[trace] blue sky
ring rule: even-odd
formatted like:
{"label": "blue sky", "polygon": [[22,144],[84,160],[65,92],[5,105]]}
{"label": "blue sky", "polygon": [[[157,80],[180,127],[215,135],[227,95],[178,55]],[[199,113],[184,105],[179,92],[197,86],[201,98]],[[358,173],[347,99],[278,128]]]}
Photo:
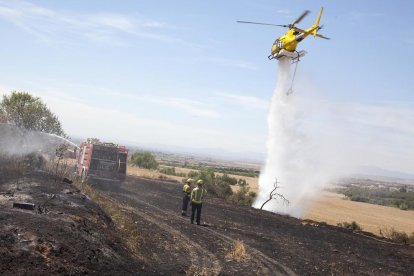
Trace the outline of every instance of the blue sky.
{"label": "blue sky", "polygon": [[[405,148],[414,136],[413,111],[414,104],[412,71],[414,38],[413,2],[405,1],[278,1],[273,0],[237,1],[0,1],[0,94],[6,94],[13,90],[25,90],[41,97],[60,118],[67,133],[79,137],[99,137],[103,139],[149,147],[223,150],[257,156],[265,152],[268,106],[276,83],[277,63],[266,59],[274,39],[285,32],[283,28],[237,24],[236,19],[283,24],[291,23],[305,8],[313,11],[297,26],[305,28],[313,24],[321,5],[325,10],[321,23],[325,26],[320,32],[333,39],[329,41],[309,37],[298,46],[308,52],[299,66],[295,92],[312,102],[317,112],[323,107],[329,110],[321,115],[309,114],[316,122],[333,121],[332,125],[341,125],[343,131],[355,131],[366,140],[384,136],[380,148],[391,143],[401,143],[389,133],[401,133]],[[401,147],[391,151],[397,159],[401,153]],[[408,165],[401,170],[410,171]],[[391,169],[401,169],[398,164]]]}

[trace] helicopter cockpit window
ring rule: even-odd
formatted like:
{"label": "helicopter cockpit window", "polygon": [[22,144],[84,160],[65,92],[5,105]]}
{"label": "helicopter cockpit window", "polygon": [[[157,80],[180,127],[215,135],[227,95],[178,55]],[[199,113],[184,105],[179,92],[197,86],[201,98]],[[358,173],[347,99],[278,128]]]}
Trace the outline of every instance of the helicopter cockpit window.
{"label": "helicopter cockpit window", "polygon": [[300,33],[298,31],[294,31],[293,34],[294,35],[298,35]]}
{"label": "helicopter cockpit window", "polygon": [[283,46],[283,42],[281,40],[277,40],[277,46],[280,48],[284,47]]}
{"label": "helicopter cockpit window", "polygon": [[283,46],[283,42],[281,40],[277,39],[276,39],[274,43],[274,46],[275,44],[278,48],[282,48]]}

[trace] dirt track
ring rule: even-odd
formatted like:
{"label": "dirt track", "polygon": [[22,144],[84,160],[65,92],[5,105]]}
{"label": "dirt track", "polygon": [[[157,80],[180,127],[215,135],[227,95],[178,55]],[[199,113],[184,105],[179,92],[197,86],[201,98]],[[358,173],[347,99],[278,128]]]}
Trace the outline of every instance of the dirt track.
{"label": "dirt track", "polygon": [[[380,275],[414,275],[414,247],[391,244],[353,233],[341,228],[304,222],[296,219],[240,206],[233,205],[216,198],[208,198],[203,207],[202,219],[208,226],[191,225],[188,218],[184,218],[179,214],[181,201],[180,184],[131,177],[116,191],[105,191],[112,199],[122,204],[125,211],[136,220],[142,237],[141,249],[149,264],[151,272],[158,274],[183,274],[192,264],[202,267],[215,274],[228,275],[236,274],[240,275],[321,274],[353,275],[357,274]],[[249,257],[247,261],[240,263],[228,260],[226,256],[235,240],[242,240],[246,244]]]}

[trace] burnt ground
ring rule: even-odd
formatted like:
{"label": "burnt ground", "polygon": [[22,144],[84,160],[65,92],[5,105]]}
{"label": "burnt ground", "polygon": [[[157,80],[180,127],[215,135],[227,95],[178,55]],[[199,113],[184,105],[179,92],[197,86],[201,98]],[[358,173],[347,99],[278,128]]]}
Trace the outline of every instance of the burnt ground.
{"label": "burnt ground", "polygon": [[[0,182],[0,275],[84,275],[88,274],[99,275],[120,275],[133,274],[141,268],[140,263],[131,257],[119,238],[110,218],[94,203],[72,185],[58,182],[44,174],[40,173],[29,178],[20,179],[17,185],[16,180]],[[28,202],[36,204],[35,210],[26,210],[13,208],[13,202]]]}
{"label": "burnt ground", "polygon": [[[209,197],[204,204],[202,218],[206,226],[191,225],[189,218],[180,216],[181,184],[130,177],[120,186],[102,185],[95,186],[111,201],[118,203],[123,213],[134,221],[139,235],[139,258],[132,257],[125,242],[110,218],[94,203],[72,185],[54,181],[46,176],[40,174],[26,179],[16,186],[15,180],[0,184],[0,275],[87,275],[182,275],[189,271],[203,272],[207,275],[283,275],[287,274],[308,275],[356,275],[414,275],[414,247],[392,244],[378,238],[362,235],[340,228],[308,222],[247,207],[234,205],[217,198]],[[228,254],[237,239],[244,242],[248,256],[244,261],[238,262],[229,258]],[[36,203],[36,211],[12,208],[13,201],[24,201]]]}
{"label": "burnt ground", "polygon": [[[150,257],[151,266],[160,274],[181,274],[191,265],[207,268],[207,271],[224,275],[274,275],[289,274],[308,275],[312,274],[335,275],[414,275],[414,247],[389,243],[376,237],[362,235],[345,229],[327,225],[307,222],[292,218],[254,209],[249,207],[234,205],[217,198],[208,198],[203,207],[202,218],[206,226],[191,225],[189,219],[180,215],[181,193],[181,184],[131,177],[115,191],[105,191],[111,198],[123,204],[125,211],[138,222],[139,230],[142,236],[142,252]],[[241,263],[230,260],[226,256],[236,239],[245,242],[248,259]]]}

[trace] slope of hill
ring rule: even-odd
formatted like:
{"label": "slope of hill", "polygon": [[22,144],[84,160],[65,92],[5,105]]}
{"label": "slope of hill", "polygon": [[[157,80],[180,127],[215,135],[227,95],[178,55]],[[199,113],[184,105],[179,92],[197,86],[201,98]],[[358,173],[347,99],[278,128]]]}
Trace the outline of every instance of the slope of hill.
{"label": "slope of hill", "polygon": [[[181,184],[129,177],[126,183],[116,190],[102,189],[110,200],[117,202],[129,216],[133,217],[141,234],[141,246],[143,254],[153,256],[148,260],[151,267],[156,267],[159,273],[180,274],[192,264],[208,268],[212,274],[237,275],[312,274],[330,274],[409,275],[414,273],[414,248],[390,243],[367,233],[363,234],[336,227],[309,221],[304,221],[242,206],[233,205],[216,198],[208,198],[203,207],[203,217],[205,227],[190,224],[188,218],[180,217]],[[234,243],[239,240],[244,242],[248,256],[242,263],[227,258]]]}
{"label": "slope of hill", "polygon": [[[24,178],[7,181],[0,180],[0,275],[84,275],[88,274],[103,275],[132,275],[141,270],[141,265],[126,249],[109,217],[91,200],[72,185],[63,183],[44,173],[38,172]],[[15,202],[26,202],[35,204],[35,210],[27,210],[12,207]]]}
{"label": "slope of hill", "polygon": [[[145,179],[131,176],[120,186],[112,184],[97,184],[87,190],[98,194],[115,210],[116,217],[110,212],[106,213],[99,207],[109,210],[99,201],[99,206],[74,186],[60,182],[41,172],[34,172],[19,179],[9,179],[0,183],[0,251],[2,258],[0,264],[0,275],[42,274],[157,275],[297,275],[323,274],[414,275],[414,247],[395,244],[366,233],[355,233],[349,230],[310,221],[304,221],[243,206],[234,205],[218,198],[208,197],[204,203],[202,216],[203,226],[191,225],[188,217],[180,216],[181,192],[181,183]],[[13,202],[29,201],[37,206],[34,210],[24,210],[13,208]],[[239,259],[232,257],[236,246],[243,243],[246,251]],[[116,216],[122,216],[128,219],[120,223]],[[131,232],[123,230],[133,227]],[[134,235],[133,239],[127,235]]]}

